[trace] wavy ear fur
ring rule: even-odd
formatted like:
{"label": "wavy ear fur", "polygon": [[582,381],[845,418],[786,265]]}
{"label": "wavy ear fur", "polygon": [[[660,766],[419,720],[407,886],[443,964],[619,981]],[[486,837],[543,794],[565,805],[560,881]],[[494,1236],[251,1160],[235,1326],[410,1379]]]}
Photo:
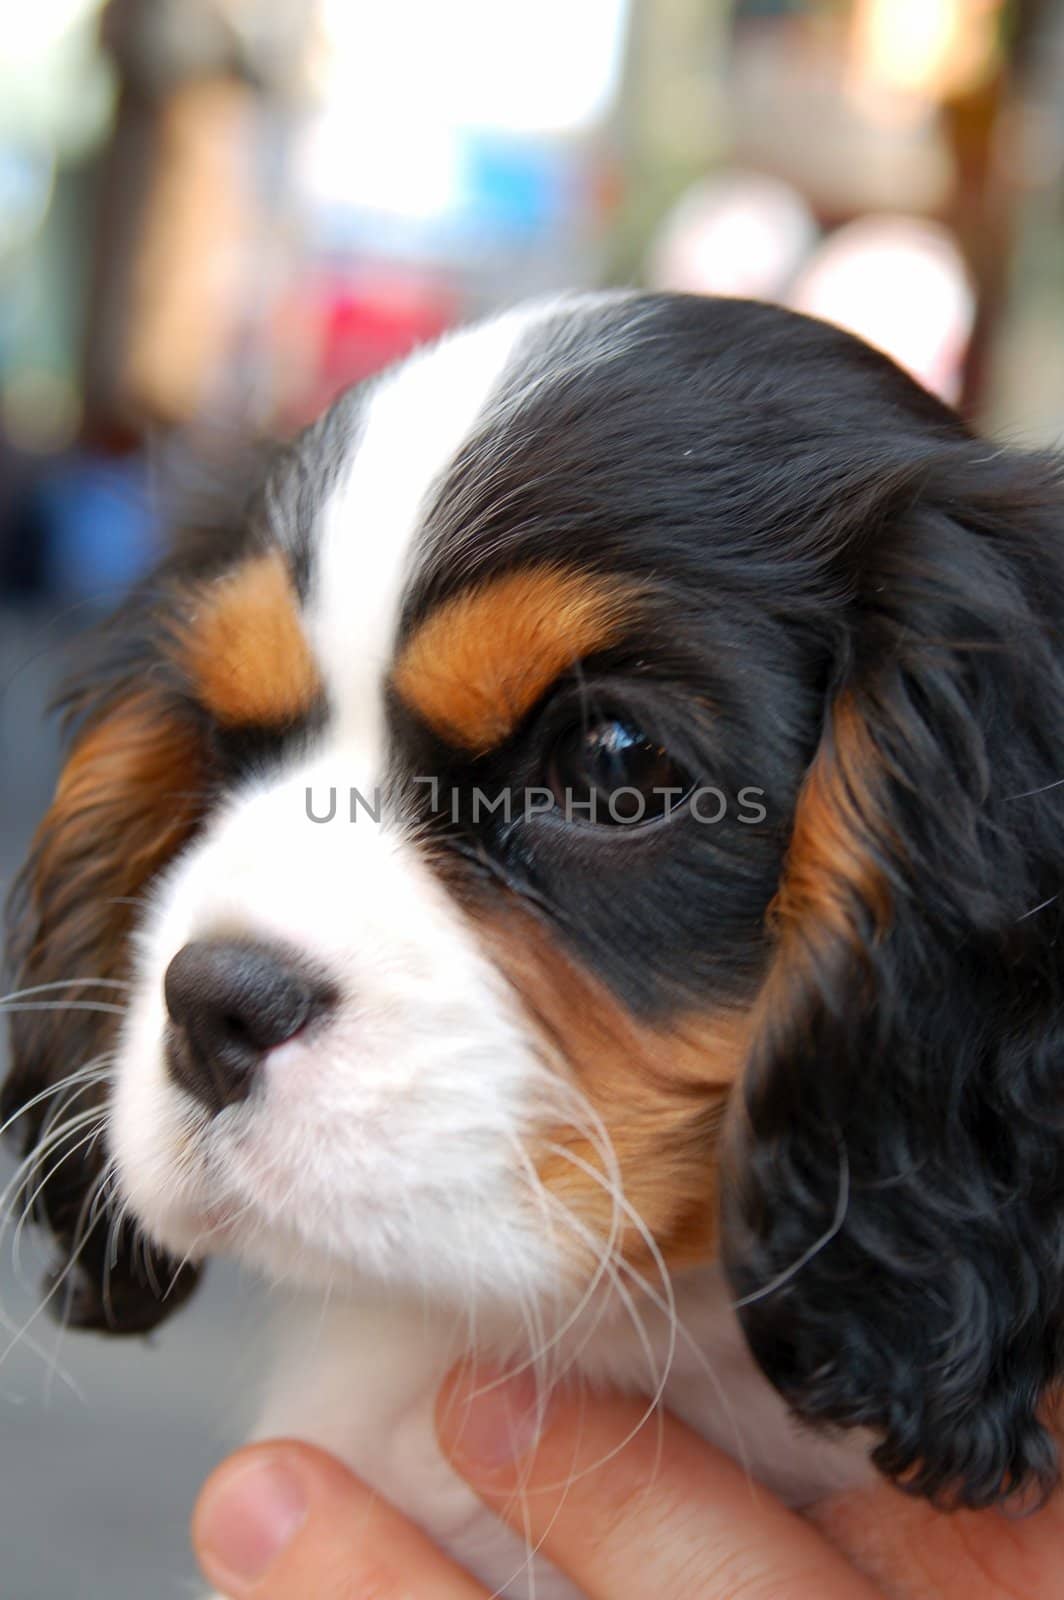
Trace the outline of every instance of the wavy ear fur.
{"label": "wavy ear fur", "polygon": [[[49,1308],[71,1325],[121,1333],[148,1331],[186,1299],[198,1277],[152,1248],[107,1203],[103,1141],[107,1080],[64,1082],[91,1062],[105,1066],[115,1044],[129,970],[130,934],[151,882],[195,832],[210,793],[205,719],[188,691],[181,662],[180,637],[198,584],[224,570],[259,537],[243,513],[246,484],[240,479],[227,517],[185,532],[175,555],[97,633],[81,670],[60,701],[71,747],[51,806],[39,827],[8,907],[8,957],[12,989],[39,991],[25,998],[41,1007],[11,1013],[11,1064],[0,1098],[0,1119],[25,1159],[38,1158],[20,1196],[36,1196],[32,1212],[52,1232],[60,1249]],[[64,1119],[98,1108],[99,1123],[83,1121],[62,1137]]]}
{"label": "wavy ear fur", "polygon": [[873,1429],[879,1469],[912,1491],[971,1507],[1050,1488],[1058,1470],[1042,1409],[1062,1374],[1064,1334],[1064,493],[1051,466],[966,445],[927,469],[918,498],[862,551],[853,622],[842,648],[824,733],[798,801],[784,877],[774,908],[775,953],[758,1009],[756,1042],[733,1119],[724,1196],[724,1251],[745,1331],[758,1361],[805,1421]]}
{"label": "wavy ear fur", "polygon": [[[24,1194],[36,1193],[35,1215],[50,1228],[60,1246],[52,1308],[74,1325],[123,1332],[145,1332],[185,1298],[196,1277],[146,1248],[128,1225],[114,1226],[101,1186],[105,1178],[102,1136],[107,1081],[62,1083],[90,1063],[105,1065],[114,1043],[128,974],[129,934],[146,887],[195,829],[202,767],[201,731],[165,657],[165,622],[154,607],[129,606],[108,629],[96,663],[68,694],[65,708],[75,736],[51,806],[38,830],[9,906],[9,951],[16,990],[35,990],[40,1009],[14,1010],[11,1019],[11,1067],[0,1101],[0,1112],[24,1156],[39,1155]],[[66,1120],[94,1108],[100,1109],[99,1124],[81,1119],[63,1136]]]}

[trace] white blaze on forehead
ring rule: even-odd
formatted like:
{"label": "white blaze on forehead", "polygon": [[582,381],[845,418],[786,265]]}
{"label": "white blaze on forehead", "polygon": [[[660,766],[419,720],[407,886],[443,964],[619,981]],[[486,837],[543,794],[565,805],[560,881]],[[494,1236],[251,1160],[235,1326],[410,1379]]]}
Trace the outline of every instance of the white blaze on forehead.
{"label": "white blaze on forehead", "polygon": [[321,514],[306,627],[326,684],[337,736],[380,758],[383,742],[383,683],[391,660],[403,597],[414,568],[427,500],[483,412],[530,317],[527,313],[513,313],[453,336],[414,356],[378,383],[369,396],[351,461]]}

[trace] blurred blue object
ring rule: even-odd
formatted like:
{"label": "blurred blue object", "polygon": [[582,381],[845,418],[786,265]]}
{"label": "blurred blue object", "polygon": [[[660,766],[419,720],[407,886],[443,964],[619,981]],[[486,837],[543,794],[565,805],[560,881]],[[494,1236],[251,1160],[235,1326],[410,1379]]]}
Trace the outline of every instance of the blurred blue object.
{"label": "blurred blue object", "polygon": [[66,458],[35,483],[28,508],[27,535],[39,541],[42,587],[50,594],[61,599],[110,603],[121,596],[157,559],[163,547],[163,530],[151,490],[147,463],[139,457],[109,459],[80,455]]}
{"label": "blurred blue object", "polygon": [[30,239],[44,218],[51,198],[54,178],[54,161],[51,151],[0,143],[0,259],[6,256]]}
{"label": "blurred blue object", "polygon": [[460,206],[459,225],[477,233],[521,234],[557,229],[568,221],[579,193],[573,154],[564,147],[529,138],[504,137],[492,131],[467,130],[461,142]]}

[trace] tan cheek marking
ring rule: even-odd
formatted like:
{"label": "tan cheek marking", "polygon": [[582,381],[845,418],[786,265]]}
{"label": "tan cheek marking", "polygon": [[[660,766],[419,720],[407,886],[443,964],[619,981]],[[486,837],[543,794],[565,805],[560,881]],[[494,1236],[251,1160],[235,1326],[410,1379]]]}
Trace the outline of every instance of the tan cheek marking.
{"label": "tan cheek marking", "polygon": [[637,595],[633,585],[557,567],[544,567],[504,576],[445,603],[422,624],[402,652],[393,675],[394,686],[403,700],[449,743],[475,754],[491,749],[507,737],[555,679],[574,662],[616,641]]}
{"label": "tan cheek marking", "polygon": [[[671,1267],[711,1260],[717,1252],[717,1148],[720,1128],[730,1093],[745,1060],[750,1013],[744,1008],[680,1017],[668,1026],[652,1027],[634,1020],[594,978],[582,972],[532,920],[516,914],[480,925],[489,952],[520,997],[552,1059],[588,1100],[609,1134],[628,1205],[638,1214]],[[552,1195],[601,1241],[609,1235],[615,1218],[604,1162],[592,1138],[565,1122],[543,1135],[533,1157],[539,1177]],[[653,1272],[653,1253],[631,1218],[620,1218],[620,1247],[629,1261]],[[573,1234],[574,1251],[582,1248]]]}
{"label": "tan cheek marking", "polygon": [[204,588],[181,642],[182,659],[202,702],[220,724],[281,725],[306,713],[321,692],[321,679],[300,623],[298,599],[281,556],[271,553],[256,557]]}

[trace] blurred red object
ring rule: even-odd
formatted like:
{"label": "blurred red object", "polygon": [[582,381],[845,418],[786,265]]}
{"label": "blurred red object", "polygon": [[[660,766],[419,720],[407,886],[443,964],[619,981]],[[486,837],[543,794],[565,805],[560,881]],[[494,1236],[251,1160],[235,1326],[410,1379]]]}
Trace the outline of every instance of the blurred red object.
{"label": "blurred red object", "polygon": [[282,308],[278,325],[280,421],[287,427],[302,425],[318,414],[341,390],[372,375],[418,346],[439,337],[460,318],[462,297],[444,278],[411,269],[390,267],[371,270],[358,269],[318,269],[300,280]]}

